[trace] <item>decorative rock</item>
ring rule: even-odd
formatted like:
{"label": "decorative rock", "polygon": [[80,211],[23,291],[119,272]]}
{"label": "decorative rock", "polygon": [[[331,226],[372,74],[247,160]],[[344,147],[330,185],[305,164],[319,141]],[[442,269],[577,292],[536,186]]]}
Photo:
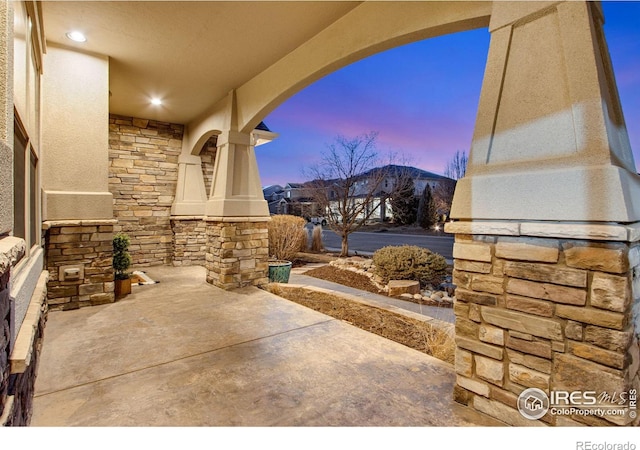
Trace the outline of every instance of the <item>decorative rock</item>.
{"label": "decorative rock", "polygon": [[412,300],[413,298],[413,294],[407,293],[402,293],[404,294],[400,294],[400,298],[405,299]]}
{"label": "decorative rock", "polygon": [[418,293],[413,295],[414,300],[419,300],[419,301],[423,300],[423,296],[420,294]]}
{"label": "decorative rock", "polygon": [[390,280],[388,284],[389,289],[388,296],[398,296],[405,293],[412,294],[418,294],[420,291],[420,285],[418,281],[404,280]]}

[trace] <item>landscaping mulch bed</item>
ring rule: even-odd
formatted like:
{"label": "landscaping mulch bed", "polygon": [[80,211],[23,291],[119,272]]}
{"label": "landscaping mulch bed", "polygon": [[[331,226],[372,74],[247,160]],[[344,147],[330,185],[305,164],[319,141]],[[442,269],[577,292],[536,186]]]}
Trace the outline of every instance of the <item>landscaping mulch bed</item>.
{"label": "landscaping mulch bed", "polygon": [[345,321],[357,327],[394,341],[452,364],[454,360],[455,345],[452,336],[452,332],[445,329],[439,329],[427,323],[404,315],[367,305],[328,293],[295,287],[283,287],[276,285],[268,285],[267,289],[274,294],[340,320]]}
{"label": "landscaping mulch bed", "polygon": [[367,276],[350,271],[337,268],[330,265],[320,267],[305,272],[304,275],[306,275],[358,289],[378,294],[386,295],[376,287]]}

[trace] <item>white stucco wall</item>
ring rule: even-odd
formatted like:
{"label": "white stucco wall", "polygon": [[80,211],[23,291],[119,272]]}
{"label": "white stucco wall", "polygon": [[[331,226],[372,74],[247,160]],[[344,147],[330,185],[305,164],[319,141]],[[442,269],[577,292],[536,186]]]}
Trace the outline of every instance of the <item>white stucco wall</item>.
{"label": "white stucco wall", "polygon": [[43,80],[43,122],[42,126],[43,154],[42,158],[43,220],[88,219],[109,219],[113,217],[112,196],[108,191],[108,154],[109,66],[108,57],[81,53],[53,45],[48,45]]}
{"label": "white stucco wall", "polygon": [[13,129],[13,75],[13,53],[11,44],[12,40],[12,21],[11,2],[4,0],[0,0],[0,235],[10,231],[13,224],[13,186],[12,181],[13,153],[12,149]]}

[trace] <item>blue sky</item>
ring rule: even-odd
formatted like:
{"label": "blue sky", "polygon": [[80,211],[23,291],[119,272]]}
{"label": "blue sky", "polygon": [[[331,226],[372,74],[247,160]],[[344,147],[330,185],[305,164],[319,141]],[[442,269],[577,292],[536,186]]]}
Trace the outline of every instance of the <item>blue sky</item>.
{"label": "blue sky", "polygon": [[[381,154],[388,151],[403,155],[411,165],[437,173],[443,172],[447,162],[457,150],[469,152],[490,37],[486,28],[411,43],[364,59],[327,76],[290,98],[265,118],[265,123],[281,136],[273,142],[256,149],[262,185],[304,181],[303,168],[318,159],[320,154],[339,134],[351,137],[374,131],[379,133],[377,143]],[[603,2],[605,17],[605,31],[636,164],[640,161],[640,24],[640,2]]]}

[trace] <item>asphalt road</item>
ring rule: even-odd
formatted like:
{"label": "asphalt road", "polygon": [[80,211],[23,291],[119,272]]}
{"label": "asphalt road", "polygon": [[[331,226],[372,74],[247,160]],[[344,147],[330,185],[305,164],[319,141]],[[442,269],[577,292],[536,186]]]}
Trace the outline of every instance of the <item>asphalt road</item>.
{"label": "asphalt road", "polygon": [[[349,253],[352,254],[356,251],[365,254],[369,254],[385,246],[412,245],[427,248],[433,252],[438,253],[450,261],[454,258],[452,256],[454,236],[445,233],[437,236],[398,234],[387,232],[356,232],[349,235]],[[333,249],[339,250],[341,247],[341,239],[337,234],[329,230],[325,229],[323,232],[323,243],[326,249],[332,250]]]}

